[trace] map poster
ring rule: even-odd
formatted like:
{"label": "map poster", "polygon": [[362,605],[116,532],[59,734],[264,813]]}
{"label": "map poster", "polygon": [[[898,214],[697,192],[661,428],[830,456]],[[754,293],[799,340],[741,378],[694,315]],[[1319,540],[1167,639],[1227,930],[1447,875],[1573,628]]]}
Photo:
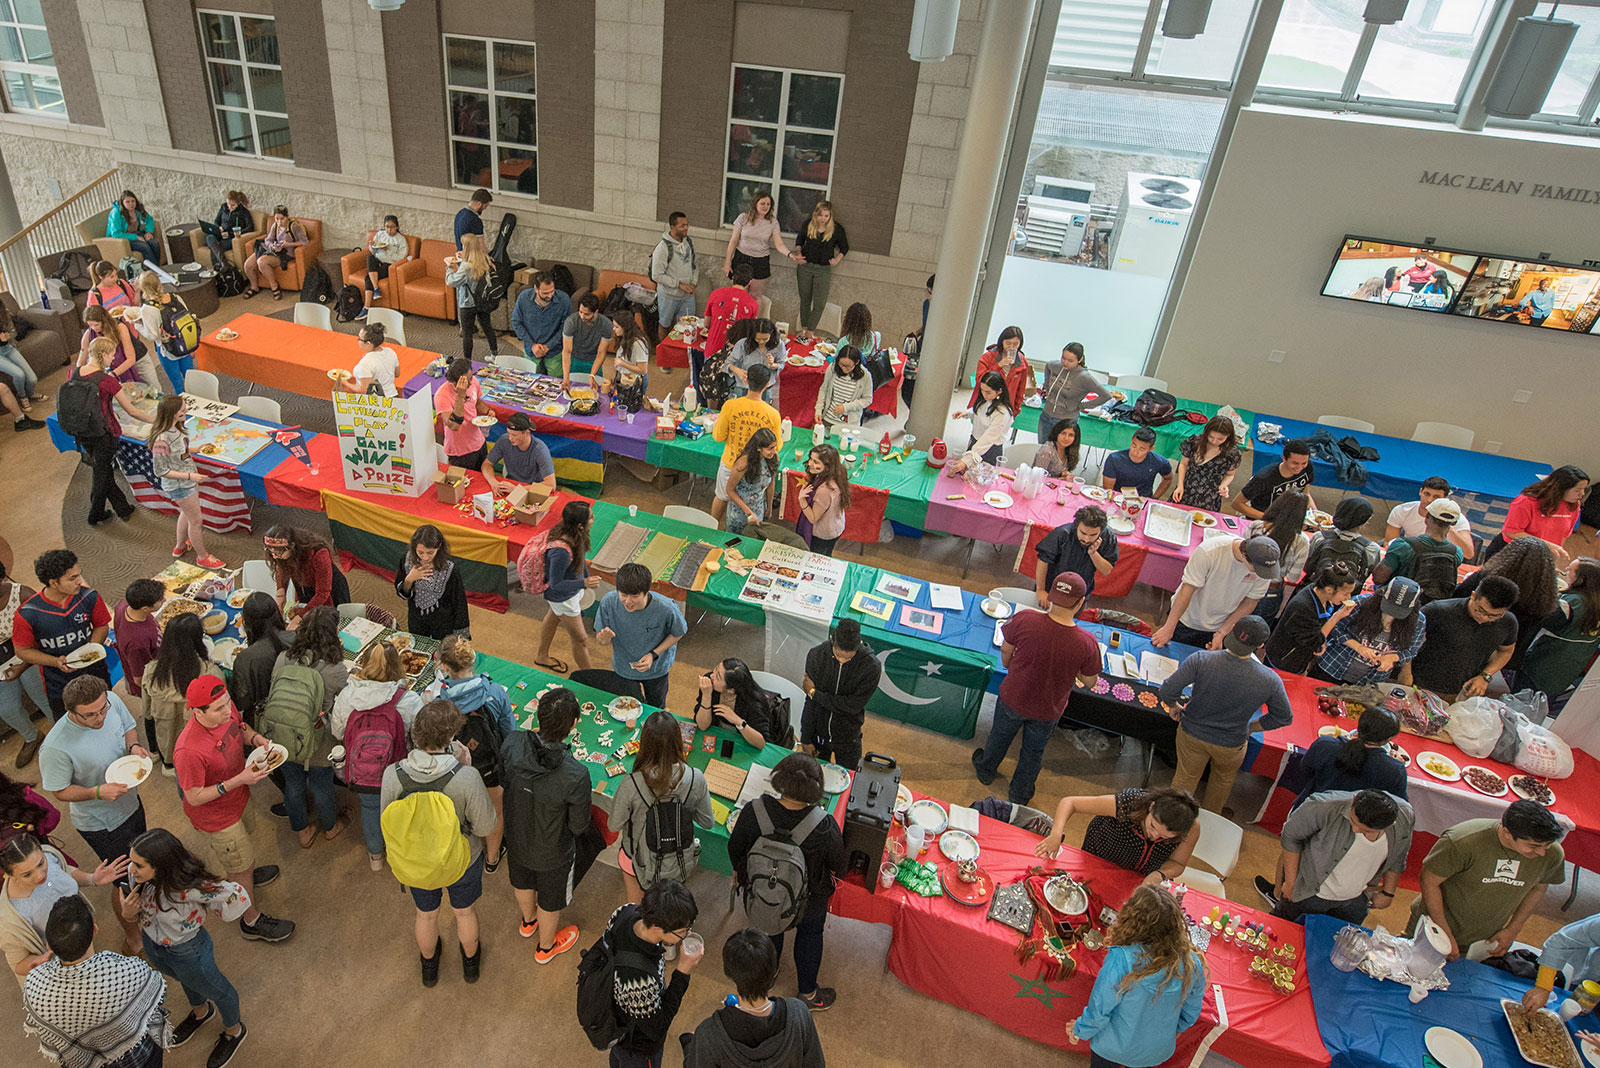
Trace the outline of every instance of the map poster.
{"label": "map poster", "polygon": [[776,610],[824,622],[831,621],[847,575],[848,563],[773,541],[766,541],[740,595],[740,600]]}
{"label": "map poster", "polygon": [[340,455],[347,489],[416,497],[429,486],[437,465],[437,450],[433,436],[432,392],[424,390],[406,399],[338,392],[333,393]]}

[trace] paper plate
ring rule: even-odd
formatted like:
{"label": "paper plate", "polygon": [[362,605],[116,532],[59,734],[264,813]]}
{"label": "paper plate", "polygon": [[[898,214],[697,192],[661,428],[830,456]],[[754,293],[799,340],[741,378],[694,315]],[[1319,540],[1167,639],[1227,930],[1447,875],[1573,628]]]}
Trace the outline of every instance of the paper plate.
{"label": "paper plate", "polygon": [[1535,801],[1547,807],[1554,804],[1555,794],[1546,782],[1536,777],[1524,774],[1512,775],[1509,781],[1509,788],[1522,799]]}
{"label": "paper plate", "polygon": [[1593,1068],[1600,1068],[1600,1046],[1594,1045],[1583,1039],[1577,1039],[1576,1043],[1586,1063]]}
{"label": "paper plate", "polygon": [[850,777],[848,771],[839,765],[823,762],[821,766],[824,780],[823,786],[825,793],[832,795],[841,794],[850,788]]}
{"label": "paper plate", "polygon": [[239,336],[237,332],[229,329],[224,329],[217,332],[215,336],[219,341],[230,341],[235,339]]}
{"label": "paper plate", "polygon": [[332,381],[338,381],[351,376],[349,372],[343,369],[335,368],[327,370],[327,377]]}
{"label": "paper plate", "polygon": [[[1443,781],[1453,782],[1461,780],[1461,771],[1458,765],[1447,757],[1435,751],[1425,751],[1417,755],[1416,765],[1429,775]],[[1438,770],[1429,765],[1438,764]]]}
{"label": "paper plate", "polygon": [[827,360],[824,356],[816,355],[805,358],[805,366],[814,368],[818,367],[822,367],[827,364]]}
{"label": "paper plate", "polygon": [[475,426],[482,428],[493,426],[498,420],[492,415],[481,415],[473,418],[471,423]]}
{"label": "paper plate", "polygon": [[908,809],[908,822],[920,824],[926,829],[936,835],[941,833],[948,827],[948,816],[945,809],[937,802],[929,798],[914,802]]}
{"label": "paper plate", "polygon": [[1426,1049],[1443,1068],[1482,1068],[1483,1062],[1481,1054],[1466,1037],[1448,1027],[1434,1026],[1425,1031],[1424,1040]]}
{"label": "paper plate", "polygon": [[153,767],[152,759],[129,754],[114,761],[107,767],[105,783],[135,787],[139,785],[148,778]]}
{"label": "paper plate", "polygon": [[939,837],[939,845],[941,852],[951,861],[975,860],[979,856],[980,848],[975,838],[964,831],[949,828]]}
{"label": "paper plate", "polygon": [[1218,520],[1215,516],[1205,512],[1197,511],[1192,511],[1191,516],[1194,525],[1204,528],[1216,527]]}
{"label": "paper plate", "polygon": [[1107,526],[1114,533],[1120,536],[1130,535],[1136,530],[1135,523],[1130,519],[1124,516],[1113,516],[1108,519]]}
{"label": "paper plate", "polygon": [[249,596],[258,591],[246,588],[240,588],[229,595],[226,602],[229,607],[236,610],[242,609]]}
{"label": "paper plate", "polygon": [[998,620],[1008,619],[1015,611],[1015,606],[1009,602],[985,598],[980,601],[980,609],[985,615]]}
{"label": "paper plate", "polygon": [[607,709],[612,719],[621,722],[637,719],[643,712],[643,705],[636,699],[629,697],[618,697],[608,704]]}
{"label": "paper plate", "polygon": [[549,401],[538,405],[536,409],[539,414],[549,417],[559,417],[565,415],[567,411],[567,405],[553,401]]}
{"label": "paper plate", "polygon": [[80,670],[101,662],[107,658],[107,651],[104,645],[97,643],[89,643],[80,647],[67,656],[66,661],[67,666],[74,670]]}
{"label": "paper plate", "polygon": [[1086,486],[1082,491],[1085,497],[1095,500],[1107,500],[1110,494],[1103,487],[1091,486]]}
{"label": "paper plate", "polygon": [[897,788],[896,799],[894,805],[894,810],[896,814],[907,811],[913,802],[913,797],[910,791],[904,784],[900,784]]}
{"label": "paper plate", "polygon": [[788,366],[795,367],[805,366],[807,358],[799,356],[789,356],[785,361]]}
{"label": "paper plate", "polygon": [[1003,509],[1011,507],[1015,501],[1008,494],[998,491],[991,491],[984,494],[983,502],[997,509]]}
{"label": "paper plate", "polygon": [[220,638],[212,642],[209,652],[209,656],[212,661],[222,667],[232,670],[235,659],[243,644],[237,638]]}
{"label": "paper plate", "polygon": [[813,352],[828,356],[832,356],[837,350],[837,346],[831,343],[825,342],[819,342],[813,345]]}

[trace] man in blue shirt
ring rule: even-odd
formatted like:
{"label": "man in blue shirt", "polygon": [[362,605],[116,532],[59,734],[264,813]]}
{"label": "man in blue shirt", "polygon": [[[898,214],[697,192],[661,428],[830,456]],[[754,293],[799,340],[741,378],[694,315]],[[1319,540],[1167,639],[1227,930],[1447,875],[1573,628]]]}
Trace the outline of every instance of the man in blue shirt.
{"label": "man in blue shirt", "polygon": [[480,188],[474,191],[468,205],[457,211],[454,222],[455,248],[460,251],[463,234],[472,233],[481,236],[485,233],[481,213],[493,199],[491,192],[486,189]]}
{"label": "man in blue shirt", "polygon": [[135,787],[107,781],[106,772],[110,765],[125,755],[149,758],[149,752],[139,743],[134,719],[121,699],[110,691],[102,678],[85,674],[69,681],[61,693],[67,715],[48,733],[38,753],[42,788],[69,806],[70,821],[97,856],[108,861],[126,856],[131,842],[146,830],[145,812]]}
{"label": "man in blue shirt", "polygon": [[[1158,435],[1150,427],[1142,426],[1135,431],[1129,449],[1113,453],[1106,459],[1103,470],[1103,485],[1106,490],[1132,490],[1144,497],[1164,498],[1172,482],[1172,463],[1152,450]],[[1162,479],[1159,490],[1153,492],[1157,476]]]}
{"label": "man in blue shirt", "polygon": [[[541,484],[549,491],[555,491],[556,481],[553,460],[548,448],[533,434],[531,419],[524,412],[515,412],[506,421],[507,432],[490,450],[482,465],[482,471],[493,492],[497,494],[509,493],[515,484]],[[498,479],[493,472],[497,463],[502,465],[507,480]]]}
{"label": "man in blue shirt", "polygon": [[1551,287],[1551,278],[1540,278],[1536,289],[1529,292],[1517,305],[1518,310],[1527,309],[1530,315],[1529,326],[1541,326],[1554,309],[1555,295]]}
{"label": "man in blue shirt", "polygon": [[515,302],[512,317],[512,329],[524,346],[527,357],[538,364],[540,373],[553,376],[559,373],[563,339],[563,327],[572,310],[571,297],[557,289],[550,273],[541,271],[534,274],[530,285],[519,294]]}
{"label": "man in blue shirt", "polygon": [[649,569],[635,562],[618,568],[615,592],[608,593],[600,601],[595,614],[596,638],[612,641],[612,670],[624,678],[641,682],[645,703],[658,707],[665,707],[670,669],[675,659],[675,646],[687,630],[686,618],[673,600],[651,590],[652,577]]}

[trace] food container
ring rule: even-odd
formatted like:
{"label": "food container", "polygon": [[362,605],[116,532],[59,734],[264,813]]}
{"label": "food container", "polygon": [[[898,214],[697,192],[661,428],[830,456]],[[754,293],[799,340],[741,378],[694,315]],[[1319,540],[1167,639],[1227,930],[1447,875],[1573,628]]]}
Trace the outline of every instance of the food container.
{"label": "food container", "polygon": [[462,467],[451,466],[442,472],[435,472],[432,478],[437,500],[445,504],[456,504],[462,500],[470,483],[470,479]]}
{"label": "food container", "polygon": [[215,609],[206,613],[202,617],[202,625],[206,634],[215,635],[220,633],[228,626],[228,618],[227,613],[219,609]]}

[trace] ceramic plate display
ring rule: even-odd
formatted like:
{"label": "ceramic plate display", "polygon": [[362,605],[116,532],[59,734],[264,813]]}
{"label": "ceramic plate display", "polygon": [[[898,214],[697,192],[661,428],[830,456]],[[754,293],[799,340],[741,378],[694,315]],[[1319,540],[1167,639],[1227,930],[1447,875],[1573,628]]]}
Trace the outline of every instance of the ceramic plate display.
{"label": "ceramic plate display", "polygon": [[1509,787],[1520,798],[1533,801],[1547,807],[1553,805],[1555,798],[1554,792],[1544,780],[1528,774],[1512,775],[1509,781]]}
{"label": "ceramic plate display", "polygon": [[151,758],[129,755],[113,761],[106,769],[106,783],[131,787],[136,787],[150,775],[153,765]]}
{"label": "ceramic plate display", "polygon": [[1131,535],[1136,529],[1135,524],[1131,519],[1121,515],[1109,517],[1107,525],[1112,532],[1120,536]]}
{"label": "ceramic plate display", "polygon": [[97,643],[89,643],[80,647],[67,656],[66,661],[67,666],[74,670],[81,670],[94,664],[99,663],[107,658],[107,651],[104,645]]}
{"label": "ceramic plate display", "polygon": [[1450,1028],[1435,1026],[1425,1031],[1424,1042],[1427,1050],[1443,1068],[1482,1068],[1483,1060],[1481,1055],[1468,1039]]}
{"label": "ceramic plate display", "polygon": [[998,491],[991,491],[984,494],[983,499],[984,503],[998,509],[1010,508],[1014,502],[1012,497],[1005,493]]}
{"label": "ceramic plate display", "polygon": [[981,868],[976,868],[976,879],[971,883],[960,880],[957,864],[951,863],[941,868],[941,882],[948,896],[958,903],[975,907],[984,905],[990,901],[994,892],[994,883],[992,877]]}
{"label": "ceramic plate display", "polygon": [[1043,893],[1046,900],[1054,910],[1068,916],[1084,915],[1088,908],[1088,896],[1084,888],[1069,876],[1064,874],[1053,877],[1044,884]]}
{"label": "ceramic plate display", "polygon": [[620,722],[625,722],[636,719],[641,713],[643,709],[641,702],[631,697],[619,697],[608,703],[607,710],[612,718]]}
{"label": "ceramic plate display", "polygon": [[825,793],[834,795],[842,793],[849,789],[850,777],[848,771],[839,765],[823,762],[821,766],[824,780],[823,786]]}
{"label": "ceramic plate display", "polygon": [[942,833],[948,825],[948,816],[945,809],[937,802],[930,799],[915,801],[908,809],[908,821],[922,826],[934,835]]}
{"label": "ceramic plate display", "polygon": [[1490,796],[1497,797],[1504,796],[1508,791],[1508,786],[1504,778],[1492,770],[1476,765],[1468,765],[1462,769],[1461,778],[1473,789]]}
{"label": "ceramic plate display", "polygon": [[939,837],[939,846],[942,853],[951,861],[975,860],[980,854],[979,843],[969,834],[961,830],[951,829],[946,831]]}
{"label": "ceramic plate display", "polygon": [[1430,775],[1441,780],[1453,782],[1461,779],[1461,770],[1455,763],[1447,757],[1434,751],[1425,751],[1417,756],[1417,765]]}

